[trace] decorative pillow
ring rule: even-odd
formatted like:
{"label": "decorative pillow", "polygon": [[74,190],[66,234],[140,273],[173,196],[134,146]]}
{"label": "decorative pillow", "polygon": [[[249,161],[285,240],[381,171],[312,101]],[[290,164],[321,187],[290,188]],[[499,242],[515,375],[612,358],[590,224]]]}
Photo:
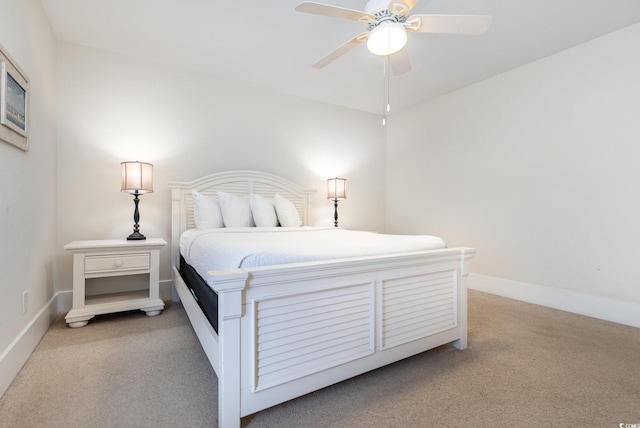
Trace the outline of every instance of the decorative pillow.
{"label": "decorative pillow", "polygon": [[278,194],[276,194],[274,198],[274,204],[277,215],[279,222],[282,227],[299,227],[302,223],[298,212],[293,203],[289,200],[283,197]]}
{"label": "decorative pillow", "polygon": [[249,199],[252,215],[256,226],[261,227],[273,227],[278,226],[278,220],[275,209],[274,204],[272,199],[269,199],[259,195],[251,194]]}
{"label": "decorative pillow", "polygon": [[195,190],[192,190],[192,194],[194,203],[194,220],[198,229],[217,228],[224,227],[224,224],[220,206],[216,199],[206,196]]}
{"label": "decorative pillow", "polygon": [[220,205],[225,227],[254,227],[255,223],[252,216],[250,203],[248,196],[243,196],[235,195],[223,192],[218,192],[218,198]]}

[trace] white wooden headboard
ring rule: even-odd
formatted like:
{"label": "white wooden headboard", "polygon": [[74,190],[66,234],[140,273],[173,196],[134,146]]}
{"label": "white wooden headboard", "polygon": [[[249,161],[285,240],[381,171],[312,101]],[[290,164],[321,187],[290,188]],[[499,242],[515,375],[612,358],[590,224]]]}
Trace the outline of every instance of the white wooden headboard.
{"label": "white wooden headboard", "polygon": [[272,197],[277,193],[291,201],[297,209],[304,225],[308,225],[311,200],[311,196],[316,193],[316,189],[306,189],[284,178],[272,174],[255,171],[237,170],[212,174],[189,182],[169,182],[168,186],[172,189],[172,232],[171,237],[172,259],[174,266],[178,266],[179,260],[179,242],[180,236],[184,231],[195,227],[193,208],[193,200],[191,190],[196,190],[205,195],[216,197],[218,191],[241,195],[257,194],[263,196]]}

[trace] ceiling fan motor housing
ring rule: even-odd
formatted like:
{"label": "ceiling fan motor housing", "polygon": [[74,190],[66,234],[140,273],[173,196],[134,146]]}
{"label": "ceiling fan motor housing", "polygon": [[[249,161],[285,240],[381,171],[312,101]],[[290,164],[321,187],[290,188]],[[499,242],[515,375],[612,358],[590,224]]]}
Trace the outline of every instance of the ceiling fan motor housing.
{"label": "ceiling fan motor housing", "polygon": [[382,9],[384,10],[379,10],[374,13],[375,20],[367,22],[367,27],[369,31],[377,27],[384,22],[393,22],[403,24],[407,19],[407,15],[399,15],[394,13],[388,9]]}
{"label": "ceiling fan motor housing", "polygon": [[403,23],[407,20],[407,15],[403,13],[409,10],[404,3],[399,3],[389,2],[389,0],[369,0],[365,6],[365,11],[374,16],[374,20],[367,20],[367,29],[370,31],[384,22],[390,22]]}

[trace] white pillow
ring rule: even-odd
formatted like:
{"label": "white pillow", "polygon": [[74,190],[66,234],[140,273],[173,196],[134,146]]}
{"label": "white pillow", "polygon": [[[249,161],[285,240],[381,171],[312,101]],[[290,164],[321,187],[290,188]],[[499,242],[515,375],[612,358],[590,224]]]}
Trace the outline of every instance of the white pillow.
{"label": "white pillow", "polygon": [[216,199],[206,196],[195,190],[192,190],[192,194],[194,203],[194,220],[198,229],[219,228],[224,227],[223,219],[220,206]]}
{"label": "white pillow", "polygon": [[246,196],[235,195],[223,192],[218,192],[218,198],[220,205],[225,227],[251,227],[256,226],[252,216],[249,198]]}
{"label": "white pillow", "polygon": [[278,220],[274,205],[273,200],[256,194],[251,194],[249,199],[252,215],[256,226],[261,227],[273,227],[278,226]]}
{"label": "white pillow", "polygon": [[274,198],[274,204],[277,215],[279,222],[282,227],[299,227],[302,223],[298,212],[293,203],[287,199],[283,197],[278,194],[276,194]]}

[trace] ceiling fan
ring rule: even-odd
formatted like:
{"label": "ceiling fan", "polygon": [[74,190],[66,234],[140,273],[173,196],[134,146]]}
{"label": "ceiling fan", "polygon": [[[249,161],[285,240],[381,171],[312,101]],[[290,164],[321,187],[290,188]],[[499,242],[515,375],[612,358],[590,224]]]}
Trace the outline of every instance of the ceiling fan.
{"label": "ceiling fan", "polygon": [[359,34],[329,53],[313,64],[313,68],[322,68],[366,40],[369,51],[377,55],[388,56],[394,74],[399,75],[408,72],[411,67],[408,56],[403,48],[407,44],[408,32],[462,34],[479,35],[487,31],[491,23],[492,17],[484,15],[462,15],[408,14],[420,0],[369,0],[364,7],[365,11],[361,11],[308,1],[300,3],[294,10],[300,12],[333,17],[365,23],[366,31]]}

